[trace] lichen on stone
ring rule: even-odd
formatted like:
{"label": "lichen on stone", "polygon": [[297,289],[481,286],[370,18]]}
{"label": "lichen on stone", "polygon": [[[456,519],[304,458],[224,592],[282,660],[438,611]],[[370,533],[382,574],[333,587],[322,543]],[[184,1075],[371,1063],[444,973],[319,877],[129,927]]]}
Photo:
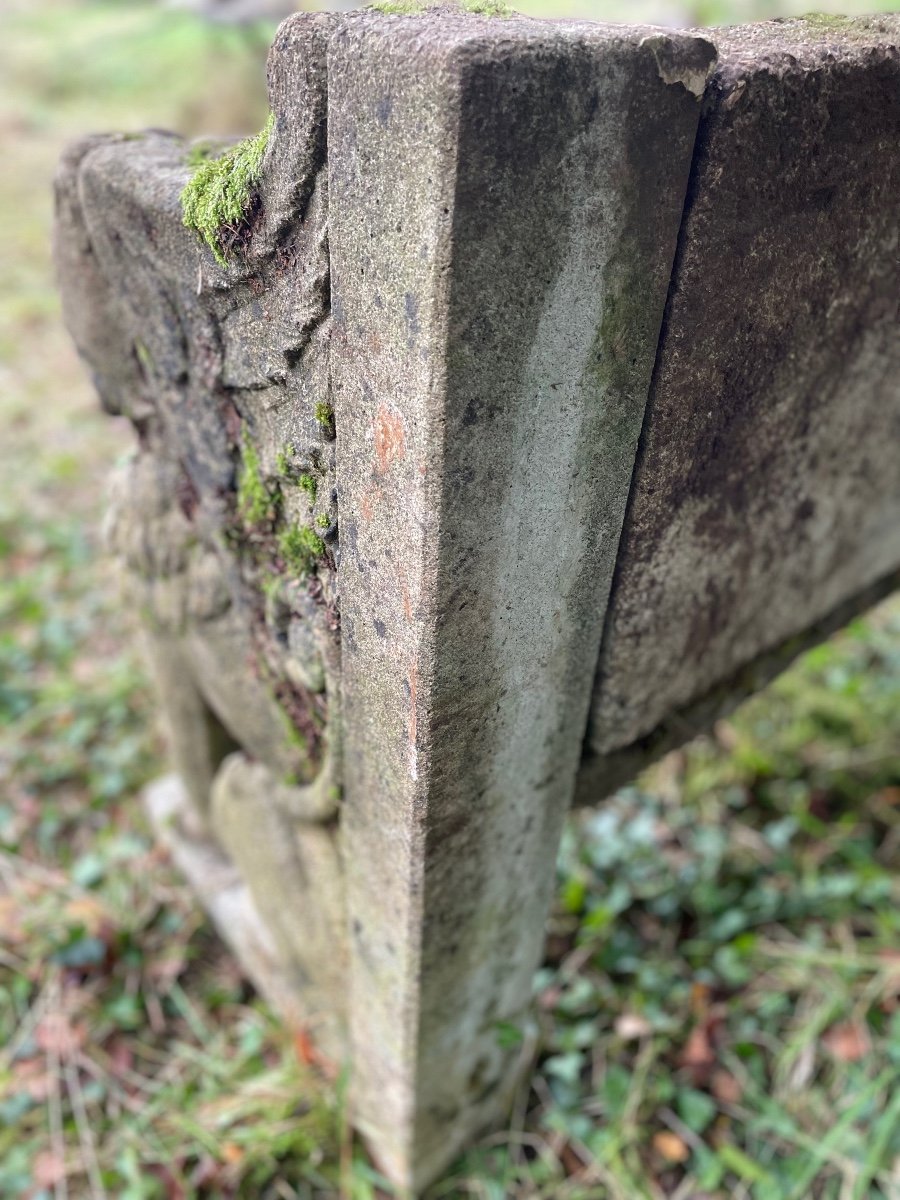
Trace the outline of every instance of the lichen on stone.
{"label": "lichen on stone", "polygon": [[235,235],[247,219],[261,174],[262,163],[274,125],[274,114],[270,115],[261,133],[245,139],[216,157],[201,161],[181,193],[183,223],[198,232],[210,248],[220,265],[227,266],[226,250],[222,235]]}

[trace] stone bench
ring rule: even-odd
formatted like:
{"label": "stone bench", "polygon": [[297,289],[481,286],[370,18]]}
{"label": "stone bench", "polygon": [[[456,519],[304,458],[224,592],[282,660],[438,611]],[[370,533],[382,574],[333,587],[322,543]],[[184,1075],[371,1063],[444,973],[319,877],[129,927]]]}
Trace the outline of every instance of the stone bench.
{"label": "stone bench", "polygon": [[146,636],[178,771],[147,797],[159,830],[251,976],[289,1021],[304,1024],[326,1058],[351,1061],[354,1118],[383,1170],[403,1188],[433,1179],[471,1136],[502,1117],[522,1062],[499,1028],[526,1027],[563,818],[573,798],[592,803],[770,677],[796,653],[899,584],[900,560],[900,17],[806,19],[699,34],[517,18],[478,0],[485,16],[450,6],[423,13],[294,16],[281,27],[269,57],[270,126],[220,159],[167,134],[92,137],[70,150],[58,175],[56,249],[67,321],[106,408],[133,421],[138,450],[116,479],[108,532]]}

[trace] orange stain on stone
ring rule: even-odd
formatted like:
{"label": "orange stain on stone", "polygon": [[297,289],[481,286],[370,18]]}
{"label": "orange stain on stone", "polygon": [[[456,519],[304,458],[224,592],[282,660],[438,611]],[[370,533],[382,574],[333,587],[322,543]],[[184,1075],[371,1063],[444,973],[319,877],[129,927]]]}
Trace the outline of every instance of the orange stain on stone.
{"label": "orange stain on stone", "polygon": [[403,461],[406,456],[406,444],[403,420],[400,414],[382,402],[377,409],[375,420],[375,449],[378,473],[384,475],[393,463]]}
{"label": "orange stain on stone", "polygon": [[412,621],[413,617],[412,601],[411,597],[408,572],[403,564],[398,564],[396,569],[403,611],[405,617],[407,621]]}
{"label": "orange stain on stone", "polygon": [[360,511],[364,520],[369,521],[372,519],[375,509],[379,503],[381,498],[382,492],[381,488],[376,486],[365,492],[361,498],[360,505]]}

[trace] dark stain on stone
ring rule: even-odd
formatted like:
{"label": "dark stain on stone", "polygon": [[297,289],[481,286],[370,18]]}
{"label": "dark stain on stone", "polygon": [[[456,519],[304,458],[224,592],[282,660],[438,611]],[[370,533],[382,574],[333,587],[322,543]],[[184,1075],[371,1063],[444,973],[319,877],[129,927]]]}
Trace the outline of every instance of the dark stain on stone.
{"label": "dark stain on stone", "polygon": [[406,318],[408,329],[408,344],[412,349],[420,332],[419,313],[419,302],[417,297],[411,293],[406,293],[404,300]]}
{"label": "dark stain on stone", "polygon": [[802,523],[808,521],[815,515],[816,509],[816,504],[812,499],[806,498],[796,507],[794,516],[797,523]]}
{"label": "dark stain on stone", "polygon": [[381,97],[376,103],[375,110],[378,121],[385,128],[389,122],[392,113],[393,105],[392,97],[388,94]]}

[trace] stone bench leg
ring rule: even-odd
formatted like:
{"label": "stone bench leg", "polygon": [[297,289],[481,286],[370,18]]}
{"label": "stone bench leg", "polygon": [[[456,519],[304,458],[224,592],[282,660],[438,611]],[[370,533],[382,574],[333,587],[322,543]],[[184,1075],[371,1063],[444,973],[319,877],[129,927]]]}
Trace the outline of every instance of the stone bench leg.
{"label": "stone bench leg", "polygon": [[576,777],[605,610],[683,205],[701,95],[713,49],[702,39],[588,25],[365,16],[346,23],[332,39],[329,54],[329,179],[333,317],[332,384],[337,430],[345,793],[342,826],[350,931],[350,1020],[356,1116],[386,1173],[410,1188],[434,1177],[471,1135],[501,1114],[516,1080],[517,1051],[498,1035],[502,1025],[524,1028],[552,890],[558,839]]}

